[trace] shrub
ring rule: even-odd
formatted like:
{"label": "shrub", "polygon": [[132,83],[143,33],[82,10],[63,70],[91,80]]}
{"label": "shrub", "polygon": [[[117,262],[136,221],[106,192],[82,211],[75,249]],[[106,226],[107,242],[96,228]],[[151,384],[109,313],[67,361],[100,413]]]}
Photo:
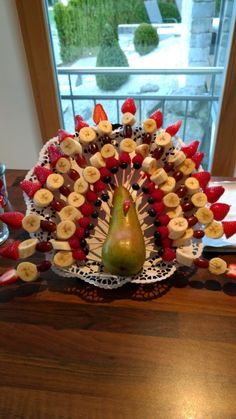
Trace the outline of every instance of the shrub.
{"label": "shrub", "polygon": [[172,3],[168,3],[161,1],[157,3],[158,4],[160,11],[163,20],[167,20],[176,19],[178,23],[179,22],[181,21],[181,18],[177,7],[176,4]]}
{"label": "shrub", "polygon": [[134,37],[134,44],[136,52],[137,52],[141,55],[143,55],[147,54],[157,47],[157,46],[159,42],[159,37],[155,28],[151,25],[147,23],[143,23],[135,30]]}
{"label": "shrub", "polygon": [[[104,28],[103,35],[99,51],[97,56],[96,67],[114,67],[119,66],[124,67],[128,67],[128,61],[124,53],[120,47],[113,30],[110,24],[106,24]],[[97,75],[96,80],[98,87],[103,90],[116,90],[124,84],[128,79],[128,75],[124,74],[114,74],[110,75]]]}

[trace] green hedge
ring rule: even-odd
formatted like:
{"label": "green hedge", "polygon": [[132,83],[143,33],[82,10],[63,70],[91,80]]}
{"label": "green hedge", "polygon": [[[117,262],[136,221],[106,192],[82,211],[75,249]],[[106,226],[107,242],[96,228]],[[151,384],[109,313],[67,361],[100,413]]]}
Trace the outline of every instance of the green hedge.
{"label": "green hedge", "polygon": [[155,28],[150,24],[146,23],[141,23],[135,31],[134,36],[134,44],[136,52],[137,52],[141,55],[143,55],[147,54],[157,47],[157,46],[159,42],[159,37]]}
{"label": "green hedge", "polygon": [[170,23],[173,18],[177,20],[177,22],[181,22],[181,18],[177,7],[176,4],[172,3],[162,2],[164,1],[158,1],[158,5],[163,19],[168,20],[170,19]]}

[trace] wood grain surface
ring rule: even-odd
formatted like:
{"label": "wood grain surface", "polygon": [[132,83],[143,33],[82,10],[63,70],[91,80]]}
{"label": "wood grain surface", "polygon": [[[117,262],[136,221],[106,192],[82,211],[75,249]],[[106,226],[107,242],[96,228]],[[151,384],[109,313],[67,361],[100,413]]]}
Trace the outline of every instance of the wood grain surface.
{"label": "wood grain surface", "polygon": [[[54,273],[44,273],[39,281],[29,284],[14,284],[0,288],[0,327],[1,333],[0,356],[0,419],[72,419],[76,418],[91,419],[160,419],[198,418],[227,419],[236,417],[236,363],[236,283],[225,276],[215,277],[205,270],[183,269],[171,279],[153,285],[141,286],[128,284],[117,290],[108,291],[97,289],[79,280],[58,278]],[[7,177],[10,200],[10,208],[24,210],[23,200],[18,185],[25,173],[21,171],[8,171]],[[14,266],[14,262],[0,260],[0,273],[10,266]],[[226,255],[224,260],[236,262],[236,256]],[[24,237],[24,233],[19,232],[16,237]]]}

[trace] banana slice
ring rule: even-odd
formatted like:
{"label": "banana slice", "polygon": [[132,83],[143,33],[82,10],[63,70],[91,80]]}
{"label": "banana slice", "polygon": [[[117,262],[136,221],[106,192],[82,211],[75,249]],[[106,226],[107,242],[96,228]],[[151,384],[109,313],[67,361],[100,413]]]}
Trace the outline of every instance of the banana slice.
{"label": "banana slice", "polygon": [[166,181],[159,186],[160,189],[166,194],[170,193],[171,192],[175,189],[176,183],[176,182],[175,178],[174,178],[170,176],[168,176]]}
{"label": "banana slice", "polygon": [[151,157],[145,157],[142,163],[142,170],[150,174],[154,173],[157,168],[157,160]]}
{"label": "banana slice", "polygon": [[199,182],[196,178],[192,177],[190,177],[185,180],[185,186],[187,187],[188,193],[192,195],[193,194],[197,193],[199,190],[200,186]]}
{"label": "banana slice", "polygon": [[91,165],[97,168],[98,169],[106,166],[106,164],[100,152],[96,152],[95,154],[91,156],[89,160]]}
{"label": "banana slice", "polygon": [[167,181],[168,177],[167,173],[166,172],[163,168],[158,168],[160,169],[156,169],[152,174],[150,178],[151,181],[158,185],[162,184]]}
{"label": "banana slice", "polygon": [[107,135],[109,136],[112,132],[112,125],[109,121],[105,120],[101,121],[100,121],[97,127],[98,131],[99,134],[102,135]]}
{"label": "banana slice", "polygon": [[69,171],[71,167],[71,163],[69,159],[70,158],[62,157],[60,158],[59,158],[57,162],[55,167],[57,172],[64,174],[68,172]]}
{"label": "banana slice", "polygon": [[141,144],[139,145],[135,148],[136,155],[137,154],[139,154],[143,156],[144,158],[148,156],[150,151],[150,148],[148,144]]}
{"label": "banana slice", "polygon": [[166,148],[170,148],[172,146],[172,142],[170,134],[167,133],[163,131],[163,132],[156,137],[155,142],[158,146],[161,146]]}
{"label": "banana slice", "polygon": [[179,170],[186,176],[190,175],[193,171],[195,168],[195,164],[192,159],[186,158],[183,163],[178,166],[178,170]]}
{"label": "banana slice", "polygon": [[183,213],[181,205],[180,205],[175,208],[170,210],[167,210],[166,213],[169,217],[171,219],[173,219],[177,217],[181,217]]}
{"label": "banana slice", "polygon": [[61,221],[57,226],[57,232],[56,230],[57,236],[57,238],[60,240],[67,240],[71,237],[72,237],[76,230],[76,226],[74,222],[70,220],[64,220],[66,221]]}
{"label": "banana slice", "polygon": [[74,191],[81,194],[85,194],[88,190],[89,188],[89,184],[82,178],[80,178],[76,180],[74,184]]}
{"label": "banana slice", "polygon": [[171,192],[166,195],[165,195],[163,199],[163,203],[164,203],[166,207],[171,208],[176,208],[180,203],[180,199],[179,197],[176,193],[172,192]]}
{"label": "banana slice", "polygon": [[95,141],[97,137],[96,134],[96,132],[90,127],[82,127],[79,132],[79,136],[80,142],[84,145],[88,145]]}
{"label": "banana slice", "polygon": [[202,192],[198,192],[198,193],[193,194],[191,198],[192,203],[196,206],[194,207],[199,207],[197,208],[203,207],[205,206],[207,202],[207,198],[206,194]]}
{"label": "banana slice", "polygon": [[37,231],[40,229],[41,217],[37,214],[29,214],[25,216],[22,221],[22,225],[23,229],[29,233],[32,233]]}
{"label": "banana slice", "polygon": [[127,138],[123,139],[120,143],[120,150],[125,152],[130,153],[134,152],[136,148],[136,144],[135,141],[130,138]]}
{"label": "banana slice", "polygon": [[176,167],[182,164],[186,158],[186,155],[180,150],[178,151],[176,151],[174,155],[170,155],[168,159],[169,164],[170,163],[173,163],[174,165],[174,167]]}
{"label": "banana slice", "polygon": [[96,183],[100,178],[100,173],[98,169],[92,166],[87,166],[83,171],[83,176],[86,182],[90,183],[91,184]]}
{"label": "banana slice", "polygon": [[213,274],[218,275],[225,273],[227,269],[227,263],[222,259],[218,257],[214,257],[216,258],[212,258],[209,262],[209,268],[208,266],[209,271]]}
{"label": "banana slice", "polygon": [[193,264],[194,256],[192,252],[191,248],[187,247],[182,247],[184,248],[177,248],[176,251],[176,260],[179,264],[190,267]]}
{"label": "banana slice", "polygon": [[116,153],[116,151],[113,145],[111,144],[105,144],[101,149],[101,154],[102,158],[106,159],[112,157],[114,157]]}
{"label": "banana slice", "polygon": [[63,176],[59,174],[53,173],[48,176],[46,181],[46,185],[49,190],[54,191],[58,189],[64,184],[64,180]]}
{"label": "banana slice", "polygon": [[60,241],[53,239],[50,240],[50,241],[54,250],[59,250],[70,251],[71,249],[71,248],[68,242],[66,241]]}
{"label": "banana slice", "polygon": [[223,236],[224,232],[222,224],[215,221],[212,221],[205,229],[204,231],[206,236],[213,239],[217,239]]}
{"label": "banana slice", "polygon": [[135,124],[136,120],[135,116],[131,113],[129,112],[127,112],[122,115],[122,124],[125,125],[129,125],[131,126]]}
{"label": "banana slice", "polygon": [[30,262],[22,262],[17,266],[16,273],[17,271],[17,276],[22,280],[26,282],[30,282],[35,280],[38,278],[39,274],[37,268],[35,264]]}
{"label": "banana slice", "polygon": [[53,200],[53,196],[52,192],[45,188],[40,188],[34,195],[33,200],[35,205],[41,208],[47,207],[52,201]]}
{"label": "banana slice", "polygon": [[53,261],[56,266],[65,268],[71,266],[74,262],[73,256],[71,251],[60,251],[55,254]]}
{"label": "banana slice", "polygon": [[176,247],[180,247],[189,245],[191,244],[191,240],[193,236],[193,230],[192,228],[188,228],[185,232],[184,235],[179,238],[180,239],[173,240],[172,245],[172,246]]}
{"label": "banana slice", "polygon": [[199,208],[196,212],[195,215],[200,223],[206,225],[212,222],[213,221],[214,215],[212,211],[208,208],[204,207],[203,208]]}
{"label": "banana slice", "polygon": [[74,154],[82,154],[82,147],[80,143],[77,140],[70,137],[66,137],[60,144],[60,147],[64,154],[70,156]]}
{"label": "banana slice", "polygon": [[69,206],[74,206],[72,207],[78,208],[82,205],[83,205],[85,201],[85,197],[83,195],[76,192],[71,192],[67,199]]}
{"label": "banana slice", "polygon": [[68,205],[61,209],[62,210],[58,213],[61,220],[62,221],[67,220],[74,221],[78,219],[81,215],[77,208],[74,207],[76,206]]}
{"label": "banana slice", "polygon": [[149,134],[154,134],[152,133],[156,132],[157,128],[156,123],[154,119],[148,118],[148,119],[144,121],[143,126],[144,131]]}
{"label": "banana slice", "polygon": [[18,250],[19,252],[19,258],[22,259],[28,258],[34,254],[36,250],[36,246],[39,241],[38,239],[34,238],[30,239],[25,240],[19,244]]}
{"label": "banana slice", "polygon": [[176,239],[180,238],[184,234],[188,227],[188,223],[186,219],[182,217],[177,217],[172,219],[171,219],[168,224],[169,233],[168,237],[172,239]]}

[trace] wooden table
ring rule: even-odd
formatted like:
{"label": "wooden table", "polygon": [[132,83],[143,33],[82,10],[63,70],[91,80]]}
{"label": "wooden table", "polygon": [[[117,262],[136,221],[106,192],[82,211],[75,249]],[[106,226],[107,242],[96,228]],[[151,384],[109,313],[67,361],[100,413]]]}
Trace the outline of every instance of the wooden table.
{"label": "wooden table", "polygon": [[[124,419],[218,418],[236,418],[236,299],[236,283],[225,277],[214,277],[206,270],[186,272],[184,269],[170,280],[150,286],[127,285],[118,290],[106,291],[95,288],[77,280],[57,278],[52,272],[43,274],[41,282],[13,285],[0,289],[0,329],[1,333],[0,356],[0,419],[55,418]],[[24,171],[8,171],[8,180],[10,201],[13,208],[24,210],[23,199],[18,186]],[[0,272],[15,264],[2,260]],[[224,259],[236,263],[236,257],[228,255]],[[23,240],[24,233],[17,233]]]}

